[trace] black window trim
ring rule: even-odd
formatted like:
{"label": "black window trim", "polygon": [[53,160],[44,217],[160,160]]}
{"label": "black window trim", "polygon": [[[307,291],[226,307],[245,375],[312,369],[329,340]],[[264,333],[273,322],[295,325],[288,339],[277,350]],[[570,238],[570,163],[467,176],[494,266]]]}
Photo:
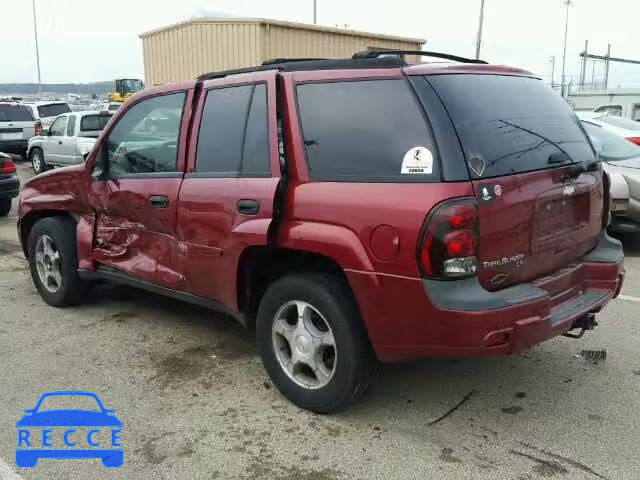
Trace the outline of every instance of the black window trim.
{"label": "black window trim", "polygon": [[[200,121],[198,127],[198,133],[195,146],[196,150],[194,169],[197,169],[197,149],[199,142],[204,109],[209,91],[230,88],[245,86],[252,86],[248,104],[246,109],[245,122],[242,144],[242,152],[240,166],[241,168],[244,158],[244,146],[250,111],[252,104],[256,85],[265,84],[265,90],[267,117],[267,137],[268,161],[269,172],[263,172],[257,173],[237,171],[239,172],[187,172],[184,178],[273,178],[271,155],[271,135],[269,117],[270,113],[269,106],[269,85],[267,80],[260,80],[258,81],[246,81],[235,83],[228,83],[221,85],[213,85],[204,89],[202,93],[203,97]],[[277,134],[277,124],[276,126],[276,136]]]}
{"label": "black window trim", "polygon": [[[184,94],[181,117],[180,116],[179,129],[177,143],[176,170],[179,162],[180,143],[186,103],[188,98],[190,89],[180,89],[156,95],[147,96],[134,103],[125,111],[119,116],[118,120],[114,125],[110,127],[109,131],[105,138],[99,145],[99,150],[98,155],[104,155],[103,150],[105,144],[114,129],[125,115],[133,108],[137,105],[147,100],[180,93]],[[130,173],[118,175],[113,175],[109,174],[105,179],[95,179],[92,177],[92,181],[105,181],[123,179],[137,179],[160,178],[180,178],[184,176],[184,171],[178,171],[174,172],[157,172],[135,173]],[[186,169],[186,161],[182,168]],[[94,162],[93,168],[96,168]]]}
{"label": "black window trim", "polygon": [[437,165],[438,175],[422,176],[415,176],[407,175],[406,178],[388,178],[370,177],[358,175],[347,178],[345,176],[337,177],[327,176],[326,178],[322,176],[315,176],[311,179],[309,164],[306,149],[303,145],[303,151],[307,176],[309,183],[321,182],[325,183],[329,182],[342,183],[386,183],[390,184],[423,183],[442,183],[442,169],[439,149],[434,131],[416,91],[405,74],[395,74],[387,76],[373,76],[342,78],[322,79],[318,79],[295,82],[294,89],[294,98],[296,109],[297,120],[303,144],[304,143],[304,135],[298,98],[298,86],[309,84],[323,84],[353,82],[383,80],[403,80],[407,83],[412,97],[416,103],[419,111],[425,122],[434,147],[433,158],[434,165]]}

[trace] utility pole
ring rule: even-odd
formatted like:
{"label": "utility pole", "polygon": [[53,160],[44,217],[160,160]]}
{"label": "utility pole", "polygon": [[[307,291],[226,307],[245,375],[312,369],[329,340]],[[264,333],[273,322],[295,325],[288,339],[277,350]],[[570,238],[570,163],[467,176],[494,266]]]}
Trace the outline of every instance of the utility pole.
{"label": "utility pole", "polygon": [[609,70],[611,54],[611,44],[608,44],[608,46],[605,63],[605,71],[604,86],[604,90],[607,90],[608,88]]}
{"label": "utility pole", "polygon": [[481,0],[480,8],[479,21],[478,27],[476,44],[475,59],[479,59],[480,57],[481,42],[483,23],[484,10],[484,6],[485,0]]}
{"label": "utility pole", "polygon": [[584,89],[586,77],[587,60],[588,50],[588,40],[585,40],[585,47],[584,52],[585,54],[582,61],[581,68],[580,80],[580,84],[579,84],[582,89]]}
{"label": "utility pole", "polygon": [[564,0],[564,4],[566,7],[566,18],[565,29],[564,42],[562,62],[561,91],[561,96],[566,99],[565,94],[566,89],[565,82],[565,68],[566,58],[567,38],[568,32],[569,12],[569,8],[572,4],[572,0]]}
{"label": "utility pole", "polygon": [[316,24],[317,22],[317,0],[313,0],[313,24]]}
{"label": "utility pole", "polygon": [[37,30],[36,11],[35,0],[32,1],[33,9],[34,35],[35,35],[36,57],[38,77],[39,94],[39,98],[42,99],[42,91],[41,74],[39,56],[38,37]]}
{"label": "utility pole", "polygon": [[554,79],[555,69],[555,64],[556,58],[555,56],[551,56],[550,58],[551,68],[551,87],[553,88],[555,83]]}

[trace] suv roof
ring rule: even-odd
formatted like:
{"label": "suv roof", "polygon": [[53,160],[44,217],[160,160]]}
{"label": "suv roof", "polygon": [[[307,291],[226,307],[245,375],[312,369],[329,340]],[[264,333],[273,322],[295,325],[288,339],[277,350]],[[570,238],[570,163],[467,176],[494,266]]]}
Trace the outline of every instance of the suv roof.
{"label": "suv roof", "polygon": [[311,58],[280,58],[267,60],[258,66],[224,71],[207,73],[197,77],[200,81],[224,77],[230,75],[274,69],[287,72],[298,71],[331,70],[344,69],[369,69],[400,68],[410,66],[402,57],[406,55],[415,55],[431,57],[467,64],[487,64],[485,60],[473,59],[444,53],[429,51],[385,50],[368,50],[355,53],[351,58],[341,59]]}

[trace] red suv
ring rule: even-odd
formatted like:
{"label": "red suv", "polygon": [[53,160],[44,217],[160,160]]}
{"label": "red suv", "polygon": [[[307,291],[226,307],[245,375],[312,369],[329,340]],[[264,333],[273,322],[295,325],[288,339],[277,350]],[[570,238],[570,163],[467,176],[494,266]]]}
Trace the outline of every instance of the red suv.
{"label": "red suv", "polygon": [[459,62],[410,65],[386,52],[367,52],[348,60],[277,60],[249,69],[207,74],[197,80],[147,89],[127,101],[105,128],[85,164],[43,173],[24,184],[19,211],[19,233],[35,285],[46,303],[60,307],[81,301],[91,279],[108,279],[224,311],[254,329],[265,368],[280,391],[295,404],[320,413],[334,410],[362,395],[372,379],[377,359],[391,361],[423,357],[454,357],[510,354],[574,329],[592,329],[595,314],[620,291],[624,270],[621,244],[607,236],[609,192],[597,157],[576,116],[560,97],[527,71],[437,54]]}

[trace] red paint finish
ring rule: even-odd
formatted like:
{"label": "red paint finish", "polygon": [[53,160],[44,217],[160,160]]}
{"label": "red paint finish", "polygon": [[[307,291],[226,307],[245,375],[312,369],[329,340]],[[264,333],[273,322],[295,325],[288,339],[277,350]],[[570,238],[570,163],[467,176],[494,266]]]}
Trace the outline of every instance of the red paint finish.
{"label": "red paint finish", "polygon": [[[505,354],[515,352],[568,330],[577,316],[600,308],[619,291],[624,273],[622,263],[585,263],[579,259],[596,244],[602,212],[601,173],[582,174],[575,183],[575,194],[568,198],[562,195],[561,169],[494,179],[501,185],[501,195],[491,204],[480,204],[479,280],[487,291],[527,282],[547,292],[543,298],[508,307],[474,311],[445,310],[436,306],[425,289],[418,266],[421,232],[429,213],[444,200],[477,197],[479,182],[463,181],[447,183],[362,183],[309,181],[295,97],[295,83],[344,79],[393,78],[408,75],[477,73],[531,76],[528,72],[506,67],[475,65],[409,67],[405,69],[325,71],[281,73],[277,84],[275,70],[238,75],[204,82],[202,91],[219,86],[256,82],[267,82],[271,177],[265,178],[220,178],[193,176],[198,135],[204,97],[194,81],[144,90],[125,103],[100,136],[100,144],[126,111],[144,98],[179,91],[188,91],[179,143],[178,174],[175,178],[133,178],[93,182],[94,153],[84,165],[52,171],[27,182],[21,198],[19,228],[27,224],[31,215],[53,210],[70,212],[77,220],[79,267],[88,271],[105,264],[154,283],[221,302],[233,310],[238,310],[238,261],[248,247],[267,246],[317,253],[330,258],[343,269],[351,287],[374,350],[383,361],[429,356],[459,356]],[[281,181],[276,112],[277,95],[284,125],[288,177],[276,236],[272,238],[275,196]],[[550,309],[572,302],[583,292],[597,291],[607,294],[601,300],[552,327]],[[483,261],[522,254],[529,260],[517,268],[510,264],[482,266]],[[241,199],[254,199],[261,205],[257,215],[242,215],[236,206]],[[166,209],[152,208],[148,200],[154,195],[166,195],[170,201]],[[500,285],[490,282],[499,273],[509,274]]]}
{"label": "red paint finish", "polygon": [[[487,290],[495,290],[538,278],[568,265],[592,249],[598,241],[601,231],[602,205],[602,183],[601,172],[583,174],[570,184],[575,191],[566,195],[562,178],[568,168],[558,168],[510,176],[475,181],[474,185],[478,198],[482,195],[481,186],[501,185],[501,194],[491,203],[479,202],[480,228],[479,280]],[[505,280],[497,282],[495,277],[501,274],[507,275]]]}

